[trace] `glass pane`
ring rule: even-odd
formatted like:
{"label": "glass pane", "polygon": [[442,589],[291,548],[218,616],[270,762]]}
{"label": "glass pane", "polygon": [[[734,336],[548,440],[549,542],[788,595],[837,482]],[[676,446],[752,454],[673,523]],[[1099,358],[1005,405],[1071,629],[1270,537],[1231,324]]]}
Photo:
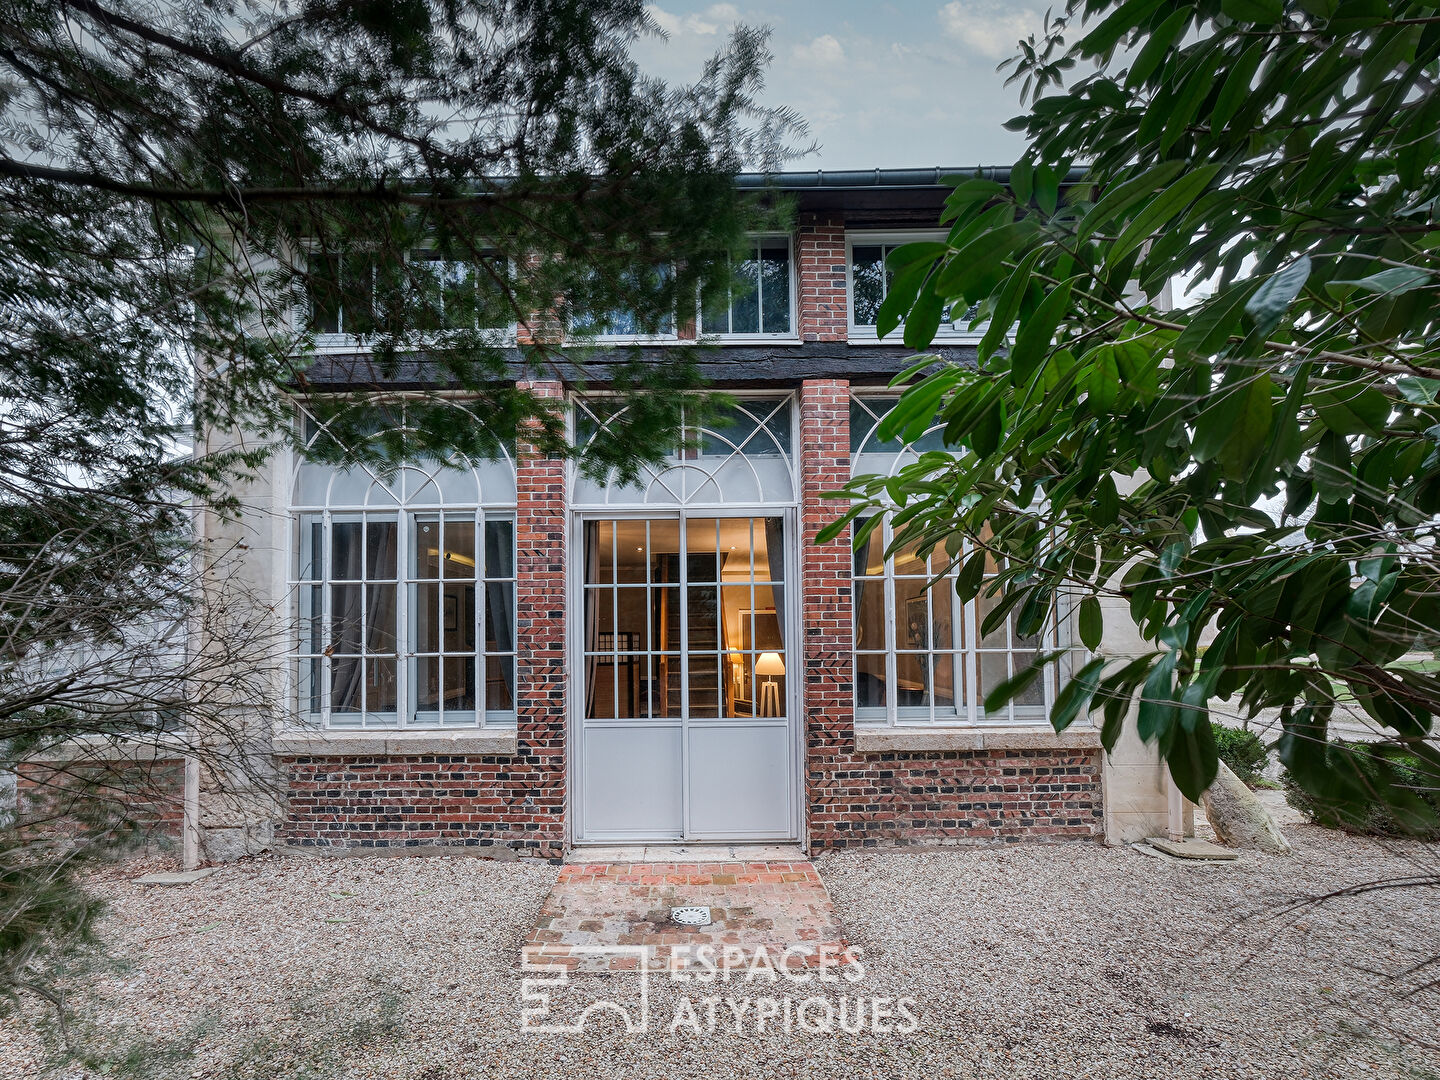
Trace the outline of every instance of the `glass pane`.
{"label": "glass pane", "polygon": [[997,652],[980,652],[977,656],[977,678],[978,684],[976,689],[977,699],[983,702],[983,698],[1009,677],[1009,672],[1006,653]]}
{"label": "glass pane", "polygon": [[[392,654],[397,651],[397,586],[393,584],[366,585],[366,634],[363,644],[365,652]],[[349,585],[340,588],[357,588]]]}
{"label": "glass pane", "polygon": [[319,585],[300,586],[299,593],[300,610],[299,621],[299,651],[317,654],[324,650],[323,633],[323,586]]}
{"label": "glass pane", "polygon": [[753,524],[755,580],[781,582],[784,577],[784,564],[783,519],[779,518],[755,519]]}
{"label": "glass pane", "polygon": [[650,716],[662,718],[679,716],[681,699],[681,657],[677,654],[666,654],[651,657]]}
{"label": "glass pane", "polygon": [[337,258],[316,253],[308,257],[307,282],[310,304],[310,331],[319,334],[340,333],[340,294]]}
{"label": "glass pane", "polygon": [[930,618],[924,579],[914,578],[909,579],[897,578],[894,583],[897,627],[897,648],[904,650],[922,650],[930,647]]}
{"label": "glass pane", "polygon": [[[504,518],[492,518],[487,516],[485,523],[485,535],[484,570],[486,578],[514,578],[514,521]],[[593,527],[593,523],[587,526],[587,531]]]}
{"label": "glass pane", "polygon": [[330,575],[332,579],[357,580],[361,578],[363,568],[361,538],[362,522],[358,521],[336,521],[332,523],[332,537]]}
{"label": "glass pane", "polygon": [[930,564],[928,559],[918,556],[914,543],[908,543],[893,555],[894,574],[905,575],[925,577],[930,573]]}
{"label": "glass pane", "polygon": [[445,657],[443,661],[444,685],[444,706],[446,710],[474,710],[476,706],[475,681],[475,657]]}
{"label": "glass pane", "polygon": [[457,521],[447,520],[444,524],[444,576],[452,578],[474,578],[476,569],[475,534],[475,525],[473,521]]}
{"label": "glass pane", "polygon": [[414,648],[417,652],[441,652],[441,641],[439,629],[439,613],[440,597],[438,584],[423,583],[414,586],[413,598]]}
{"label": "glass pane", "polygon": [[618,651],[636,651],[644,649],[647,636],[647,619],[649,611],[650,591],[642,587],[616,589],[616,637],[612,647]]}
{"label": "glass pane", "polygon": [[639,718],[647,715],[644,694],[646,689],[644,676],[647,670],[647,656],[630,653],[623,653],[614,657],[614,672],[616,703],[616,716],[623,718]]}
{"label": "glass pane", "polygon": [[514,682],[514,657],[487,655],[485,664],[486,678],[486,709],[493,711],[513,711],[514,703],[512,687]]}
{"label": "glass pane", "polygon": [[762,241],[760,254],[761,300],[761,331],[768,334],[791,334],[790,303],[790,272],[789,243],[781,237]]}
{"label": "glass pane", "polygon": [[722,587],[722,648],[726,650],[751,650],[754,639],[754,600],[751,587],[747,584]]}
{"label": "glass pane", "polygon": [[371,579],[394,579],[397,573],[398,523],[392,519],[368,518],[365,526],[366,544],[366,578]]}
{"label": "glass pane", "polygon": [[487,650],[509,651],[514,648],[515,611],[514,602],[514,584],[510,582],[490,582],[485,585],[486,606],[482,616],[485,629],[485,644]]}
{"label": "glass pane", "polygon": [[929,678],[929,658],[928,654],[899,653],[896,660],[897,682],[897,705],[902,708],[913,707],[927,707],[930,703]]}
{"label": "glass pane", "polygon": [[[955,653],[935,653],[932,658],[932,679],[936,708],[954,709],[957,701],[956,692]],[[953,717],[947,718],[953,721]]]}
{"label": "glass pane", "polygon": [[878,579],[858,579],[853,584],[853,598],[855,626],[855,648],[873,649],[885,647],[885,608],[883,580]]}
{"label": "glass pane", "polygon": [[443,591],[442,631],[443,651],[451,653],[472,652],[475,648],[475,586],[471,584],[447,584]]}
{"label": "glass pane", "polygon": [[689,710],[691,718],[717,718],[720,714],[720,699],[718,658],[714,655],[703,655],[693,652],[688,655],[689,679]]}
{"label": "glass pane", "polygon": [[952,602],[956,599],[950,579],[946,578],[932,587],[929,594],[932,633],[931,640],[931,647],[937,649],[955,648],[954,631],[952,620]]}
{"label": "glass pane", "polygon": [[298,708],[301,713],[319,713],[322,707],[320,676],[323,662],[319,659],[301,659],[297,664],[296,682],[298,693]]}
{"label": "glass pane", "polygon": [[439,709],[440,695],[440,659],[436,657],[418,657],[412,661],[413,681],[417,712],[433,712]]}
{"label": "glass pane", "polygon": [[415,577],[423,579],[433,579],[439,577],[440,569],[440,526],[437,519],[416,519],[414,523],[415,535],[414,549]]}
{"label": "glass pane", "polygon": [[297,580],[321,580],[323,576],[322,556],[323,552],[323,520],[317,515],[307,515],[301,518],[299,536],[300,541]]}
{"label": "glass pane", "polygon": [[393,657],[366,660],[366,709],[370,712],[392,713],[397,711],[397,660]]}
{"label": "glass pane", "polygon": [[364,586],[357,584],[331,585],[331,617],[329,651],[333,653],[354,655],[362,652],[362,601]]}
{"label": "glass pane", "polygon": [[[1052,676],[1052,670],[1047,670],[1044,674],[1013,699],[1014,703],[1018,705],[1041,706],[1045,704],[1046,685]],[[1012,655],[1012,670],[1017,673],[1033,663],[1039,654],[1033,652],[1017,652]]]}
{"label": "glass pane", "polygon": [[757,585],[754,594],[754,635],[748,647],[761,651],[772,651],[783,652],[783,629],[781,623],[783,612],[773,589],[767,586]]}
{"label": "glass pane", "polygon": [[655,588],[650,591],[650,648],[654,651],[678,651],[682,644],[680,617],[680,591],[678,587]]}
{"label": "glass pane", "polygon": [[757,654],[752,669],[752,686],[754,695],[755,715],[760,716],[777,717],[786,715],[785,670],[783,656],[780,652],[768,651]]}
{"label": "glass pane", "polygon": [[731,332],[738,334],[754,334],[760,331],[760,269],[758,261],[752,257],[737,263],[734,268],[735,275],[731,303]]}
{"label": "glass pane", "polygon": [[617,717],[616,708],[617,672],[615,656],[591,656],[585,659],[588,686],[586,716],[592,719],[608,719]]}
{"label": "glass pane", "polygon": [[331,686],[331,712],[362,712],[363,673],[362,660],[357,657],[334,657],[331,662],[332,679]]}
{"label": "glass pane", "polygon": [[[991,582],[985,581],[976,599],[976,627],[978,633],[983,628],[986,619],[1003,598],[1003,592],[998,592],[993,596],[986,595]],[[980,642],[981,648],[1006,648],[1008,644],[1008,624],[1010,620],[1008,618],[997,625],[990,633],[982,635]]]}
{"label": "glass pane", "polygon": [[632,521],[621,521],[614,523],[614,536],[617,582],[645,582],[647,562],[646,552],[647,538],[645,520]]}
{"label": "glass pane", "polygon": [[649,538],[649,564],[650,582],[678,582],[679,520],[662,520],[650,521]]}
{"label": "glass pane", "polygon": [[595,587],[586,590],[585,605],[585,617],[586,621],[584,647],[586,651],[610,651],[614,648],[616,592],[612,587]]}
{"label": "glass pane", "polygon": [[877,245],[857,245],[852,248],[852,261],[851,266],[853,299],[852,320],[856,326],[873,326],[885,293],[885,283],[882,248]]}
{"label": "glass pane", "polygon": [[871,708],[882,707],[887,704],[886,691],[886,658],[884,653],[859,653],[855,659],[856,683],[856,705],[860,708]]}
{"label": "glass pane", "polygon": [[689,582],[711,582],[719,580],[718,522],[714,519],[692,519],[686,523],[686,570]]}
{"label": "glass pane", "polygon": [[691,586],[687,594],[687,635],[684,646],[690,651],[716,651],[719,647],[719,601],[718,590],[713,586]]}

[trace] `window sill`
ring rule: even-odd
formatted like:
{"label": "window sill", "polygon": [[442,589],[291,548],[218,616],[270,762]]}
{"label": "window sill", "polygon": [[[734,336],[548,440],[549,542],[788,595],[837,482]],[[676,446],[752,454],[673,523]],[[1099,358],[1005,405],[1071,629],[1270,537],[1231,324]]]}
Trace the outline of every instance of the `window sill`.
{"label": "window sill", "polygon": [[856,751],[860,753],[878,753],[898,751],[1097,749],[1101,747],[1099,729],[1077,725],[1059,734],[1047,726],[965,727],[869,727],[857,724],[855,729]]}
{"label": "window sill", "polygon": [[273,753],[278,756],[395,756],[439,754],[512,755],[518,753],[518,733],[513,729],[496,728],[447,731],[341,731],[319,730],[291,731],[277,735],[273,741]]}
{"label": "window sill", "polygon": [[[951,333],[938,332],[931,341],[932,346],[953,345],[975,345],[984,339],[984,331],[979,332]],[[852,327],[847,337],[847,345],[877,345],[903,346],[903,339],[898,335],[881,340],[872,333],[867,334]]]}

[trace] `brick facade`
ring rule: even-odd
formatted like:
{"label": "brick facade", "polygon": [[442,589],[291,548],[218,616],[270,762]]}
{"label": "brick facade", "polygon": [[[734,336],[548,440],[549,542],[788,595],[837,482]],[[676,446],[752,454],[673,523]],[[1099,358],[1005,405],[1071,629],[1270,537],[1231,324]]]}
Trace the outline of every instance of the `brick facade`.
{"label": "brick facade", "polygon": [[[518,752],[515,756],[459,755],[292,757],[280,759],[289,783],[289,811],[275,832],[280,844],[324,848],[418,846],[422,845],[507,846],[532,857],[559,858],[565,846],[566,774],[566,701],[565,626],[566,574],[566,472],[564,460],[543,458],[522,443],[517,461],[516,561],[516,691]],[[562,398],[560,382],[530,383],[538,397]]]}
{"label": "brick facade", "polygon": [[[850,545],[846,539],[818,546],[815,533],[842,511],[841,503],[820,496],[842,486],[850,476],[849,383],[842,378],[814,378],[799,387],[800,566],[804,694],[803,829],[812,849],[1048,838],[1095,838],[1104,832],[1099,751],[1064,748],[858,752],[854,724]],[[565,645],[567,560],[566,471],[563,461],[544,459],[520,447],[516,531],[518,753],[512,756],[427,754],[404,756],[293,756],[280,761],[290,787],[289,812],[275,834],[281,844],[315,847],[503,846],[537,857],[559,858],[566,845],[567,666]],[[847,335],[845,232],[842,217],[811,213],[800,216],[796,241],[800,332],[806,342],[845,342]],[[536,393],[558,399],[564,389],[554,382],[531,384]]]}
{"label": "brick facade", "polygon": [[184,814],[184,761],[177,758],[142,760],[82,758],[64,762],[23,762],[16,770],[17,809],[28,826],[42,833],[61,835],[123,821],[150,836],[179,840]]}
{"label": "brick facade", "polygon": [[809,342],[845,342],[848,335],[848,317],[846,280],[845,229],[841,217],[801,215],[796,242],[796,257],[799,285],[799,319],[802,340]]}

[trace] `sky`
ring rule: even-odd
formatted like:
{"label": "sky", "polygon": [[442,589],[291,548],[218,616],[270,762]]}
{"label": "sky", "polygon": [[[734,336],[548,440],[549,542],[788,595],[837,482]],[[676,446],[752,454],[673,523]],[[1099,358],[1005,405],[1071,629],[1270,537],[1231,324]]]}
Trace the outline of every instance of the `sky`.
{"label": "sky", "polygon": [[1043,5],[1030,7],[1022,0],[758,0],[724,3],[663,0],[646,8],[669,37],[639,41],[633,54],[645,71],[675,82],[692,81],[705,59],[721,48],[736,22],[772,28],[771,48],[776,57],[768,72],[765,102],[791,106],[804,116],[821,149],[788,167],[795,169],[888,168],[1011,164],[1024,148],[1019,136],[1002,128],[1005,121],[1021,112],[1017,85],[1006,87],[995,65],[1013,53],[1017,39],[1041,27]]}

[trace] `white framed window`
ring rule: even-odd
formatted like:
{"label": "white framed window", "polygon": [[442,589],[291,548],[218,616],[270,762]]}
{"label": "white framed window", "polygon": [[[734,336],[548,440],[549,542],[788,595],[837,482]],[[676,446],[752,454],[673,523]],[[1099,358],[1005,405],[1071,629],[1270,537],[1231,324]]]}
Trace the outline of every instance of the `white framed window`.
{"label": "white framed window", "polygon": [[[1038,653],[1054,650],[1062,636],[1059,623],[1052,619],[1035,635],[1023,638],[1017,631],[1014,610],[987,633],[981,629],[1001,598],[985,595],[1001,566],[989,558],[979,596],[963,603],[955,592],[955,577],[973,552],[967,543],[956,565],[942,548],[923,558],[911,545],[885,555],[895,537],[887,521],[875,528],[854,554],[852,581],[855,704],[857,724],[966,726],[996,724],[1048,726],[1048,715],[1058,688],[1058,673],[1053,666],[998,713],[987,714],[982,701],[995,687],[1027,667]],[[911,446],[880,442],[875,430],[894,403],[894,396],[851,396],[852,473],[891,473],[917,459],[918,454],[938,443],[938,426]]]}
{"label": "white framed window", "polygon": [[789,234],[762,234],[749,237],[749,249],[745,258],[731,263],[736,281],[725,299],[700,311],[698,333],[731,343],[798,340],[794,274],[793,240]]}
{"label": "white framed window", "polygon": [[[509,727],[515,724],[515,648],[516,620],[514,470],[507,460],[469,468],[436,464],[381,473],[361,466],[338,468],[301,460],[292,501],[294,541],[291,581],[298,617],[294,662],[297,712],[306,723],[333,729]],[[323,429],[314,425],[311,439],[322,437]]]}
{"label": "white framed window", "polygon": [[[906,244],[921,241],[944,241],[948,234],[942,231],[858,232],[846,233],[848,337],[851,344],[881,343],[882,339],[877,337],[876,318],[880,307],[888,293],[893,276],[886,263],[891,252]],[[989,320],[972,325],[978,306],[973,306],[962,312],[945,311],[935,341],[977,342],[985,335]],[[903,323],[883,339],[884,343],[901,344]]]}
{"label": "white framed window", "polygon": [[[426,308],[413,313],[413,327],[424,337],[417,345],[441,343],[447,333],[462,330],[488,332],[501,345],[514,341],[515,332],[514,312],[508,296],[496,277],[508,278],[511,271],[508,260],[497,251],[481,250],[484,266],[473,260],[446,259],[430,248],[418,248],[404,253],[404,281],[418,284],[425,277],[436,284]],[[309,252],[308,303],[299,316],[315,338],[316,349],[363,348],[378,333],[384,314],[377,310],[377,255],[362,252],[326,253]],[[419,303],[418,294],[409,303]]]}
{"label": "white framed window", "polygon": [[[578,340],[610,345],[668,344],[678,341],[677,321],[673,312],[666,313],[652,326],[645,325],[637,313],[619,308],[598,312],[589,312],[572,308],[568,314],[568,337]],[[654,283],[662,283],[674,272],[668,263],[653,267]]]}

